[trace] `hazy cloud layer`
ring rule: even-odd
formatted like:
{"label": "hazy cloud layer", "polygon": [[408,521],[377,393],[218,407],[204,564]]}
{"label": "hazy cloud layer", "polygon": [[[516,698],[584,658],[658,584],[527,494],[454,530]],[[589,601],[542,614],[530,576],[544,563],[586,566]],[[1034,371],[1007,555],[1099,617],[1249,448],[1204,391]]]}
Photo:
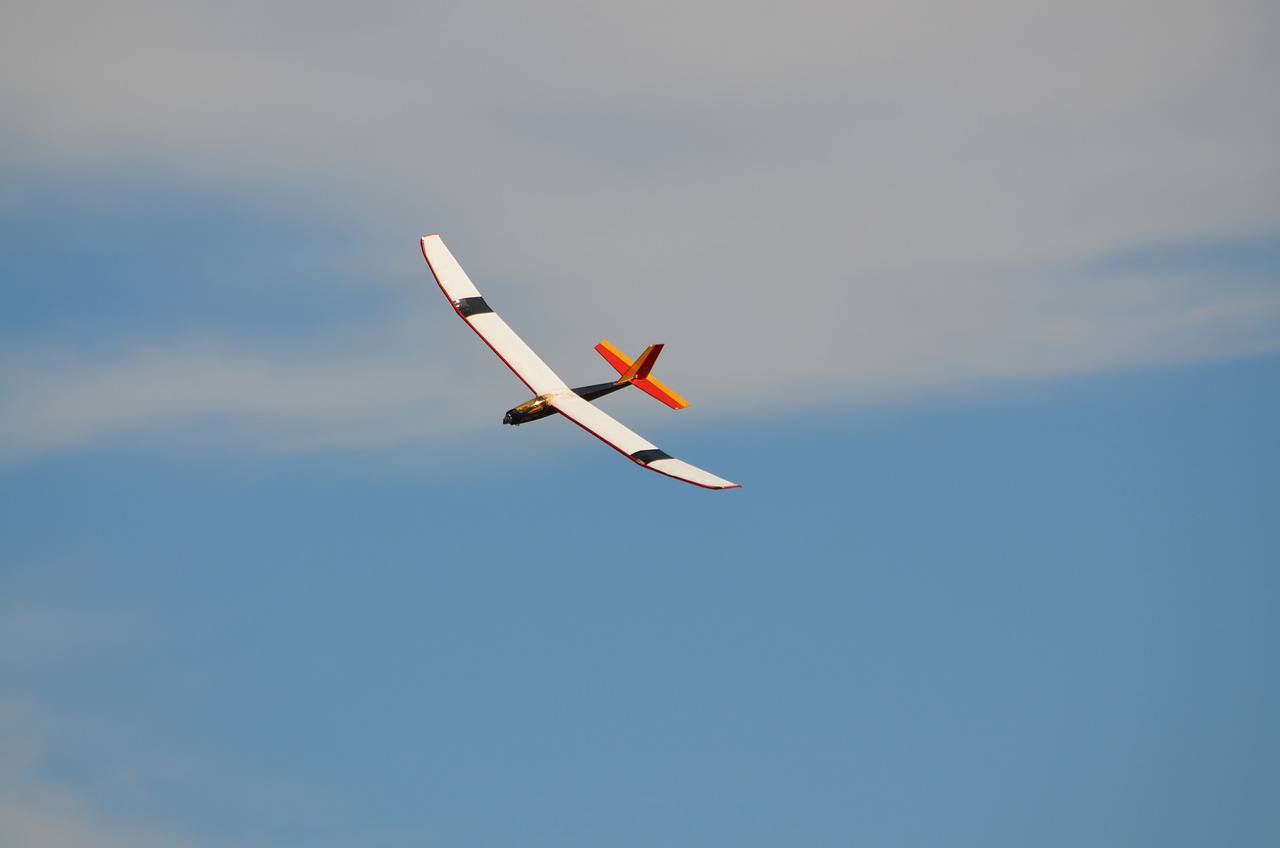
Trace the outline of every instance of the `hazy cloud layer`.
{"label": "hazy cloud layer", "polygon": [[[66,608],[16,597],[12,580],[6,580],[6,599],[0,606],[0,842],[7,848],[116,848],[120,846],[194,846],[196,842],[173,830],[113,816],[84,793],[55,777],[68,761],[68,748],[97,749],[85,740],[99,731],[92,717],[67,715],[34,695],[40,685],[31,682],[52,670],[65,668],[69,658],[102,650],[104,644],[119,643],[122,623],[92,610]],[[118,762],[102,770],[112,771],[114,780],[128,779],[128,768]]]}
{"label": "hazy cloud layer", "polygon": [[733,413],[786,403],[858,403],[1021,380],[1271,350],[1280,340],[1280,291],[1274,278],[1213,267],[1134,269],[1110,261],[1130,251],[1274,236],[1280,231],[1280,108],[1270,89],[1280,71],[1274,3],[1147,3],[1036,7],[1025,4],[546,4],[388,5],[318,9],[310,5],[37,6],[18,10],[0,40],[0,97],[7,117],[4,162],[8,168],[178,184],[352,232],[354,248],[334,260],[400,292],[404,305],[380,330],[332,344],[314,337],[315,358],[274,344],[201,345],[173,336],[127,339],[91,362],[63,337],[40,351],[9,351],[3,419],[6,453],[23,455],[226,417],[257,443],[265,431],[308,445],[383,444],[451,436],[493,402],[477,381],[520,394],[436,298],[415,246],[420,231],[439,230],[489,297],[566,378],[595,376],[589,346],[603,334],[628,348],[665,340],[667,376],[704,408]]}
{"label": "hazy cloud layer", "polygon": [[67,675],[75,658],[97,657],[126,645],[123,619],[90,609],[61,607],[14,597],[12,584],[5,586],[10,596],[0,608],[0,779],[0,844],[10,848],[211,848],[215,843],[195,836],[162,815],[129,813],[122,809],[121,798],[147,797],[140,785],[160,774],[171,777],[174,768],[156,768],[155,760],[116,736],[93,708],[68,712],[41,695],[51,675]]}

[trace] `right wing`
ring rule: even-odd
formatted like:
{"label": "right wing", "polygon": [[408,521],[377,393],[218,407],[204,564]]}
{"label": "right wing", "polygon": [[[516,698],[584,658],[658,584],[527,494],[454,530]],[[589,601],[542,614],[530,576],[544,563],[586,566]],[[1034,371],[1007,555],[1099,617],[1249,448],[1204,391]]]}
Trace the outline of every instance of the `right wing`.
{"label": "right wing", "polygon": [[740,484],[728,481],[702,469],[668,455],[590,402],[570,391],[551,395],[547,402],[564,416],[637,463],[659,473],[709,489],[725,489],[740,488]]}
{"label": "right wing", "polygon": [[464,320],[535,395],[543,395],[560,391],[568,391],[568,386],[487,304],[443,242],[438,234],[430,234],[421,238],[422,251],[436,281],[457,312]]}

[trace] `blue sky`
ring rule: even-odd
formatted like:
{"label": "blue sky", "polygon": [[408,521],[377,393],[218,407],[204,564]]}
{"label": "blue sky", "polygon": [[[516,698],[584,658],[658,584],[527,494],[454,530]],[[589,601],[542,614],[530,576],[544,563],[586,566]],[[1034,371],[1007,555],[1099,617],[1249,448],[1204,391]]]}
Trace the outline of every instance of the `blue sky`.
{"label": "blue sky", "polygon": [[[27,8],[2,36],[0,185],[0,842],[7,846],[648,845],[1263,845],[1280,839],[1280,682],[1274,658],[1280,539],[1280,222],[1275,152],[1280,120],[1259,86],[1275,77],[1275,15],[1245,3],[1112,8],[1036,10],[980,3],[967,14],[875,4],[732,15],[696,2],[661,15],[597,5],[335,8]],[[524,391],[439,298],[416,241],[439,230],[490,301],[575,386],[608,376],[592,344],[667,342],[658,372],[694,404],[677,415],[634,392],[601,403],[669,451],[746,486],[714,494],[643,472],[560,421],[506,429],[497,422]]]}
{"label": "blue sky", "polygon": [[682,445],[710,467],[744,467],[749,489],[723,498],[638,473],[602,450],[517,473],[397,475],[349,461],[158,458],[133,451],[89,453],[12,469],[4,478],[5,594],[20,611],[6,685],[28,751],[23,792],[74,795],[77,815],[218,844],[399,844],[408,839],[473,844],[775,844],[779,842],[919,844],[1260,844],[1277,832],[1272,775],[1280,752],[1275,645],[1278,361],[1267,359],[1076,383],[995,403],[813,418],[802,440],[786,417],[759,420]]}

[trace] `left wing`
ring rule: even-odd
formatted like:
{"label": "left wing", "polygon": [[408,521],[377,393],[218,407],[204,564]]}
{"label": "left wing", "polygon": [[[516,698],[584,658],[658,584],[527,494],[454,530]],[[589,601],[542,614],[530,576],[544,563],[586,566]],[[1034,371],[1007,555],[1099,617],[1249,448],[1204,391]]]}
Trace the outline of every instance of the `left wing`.
{"label": "left wing", "polygon": [[566,383],[490,308],[437,233],[422,236],[421,242],[423,254],[438,284],[457,312],[464,320],[535,395],[542,395],[558,391],[569,391]]}
{"label": "left wing", "polygon": [[641,465],[665,475],[711,489],[725,489],[740,488],[740,485],[723,479],[702,469],[668,455],[590,402],[569,391],[550,395],[548,402],[564,416]]}

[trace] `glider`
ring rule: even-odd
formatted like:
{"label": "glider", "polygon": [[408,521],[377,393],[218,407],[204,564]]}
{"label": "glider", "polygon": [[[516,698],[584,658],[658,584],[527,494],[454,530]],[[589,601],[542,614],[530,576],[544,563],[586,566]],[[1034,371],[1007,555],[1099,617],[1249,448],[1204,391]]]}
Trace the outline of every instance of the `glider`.
{"label": "glider", "polygon": [[604,339],[595,348],[620,375],[617,380],[571,389],[487,304],[437,233],[421,238],[422,252],[439,287],[459,315],[535,395],[533,399],[506,411],[503,424],[517,425],[559,413],[637,463],[656,472],[709,489],[732,489],[740,486],[665,453],[590,402],[632,384],[674,410],[689,406],[683,398],[649,374],[663,346],[651,344],[634,362]]}

